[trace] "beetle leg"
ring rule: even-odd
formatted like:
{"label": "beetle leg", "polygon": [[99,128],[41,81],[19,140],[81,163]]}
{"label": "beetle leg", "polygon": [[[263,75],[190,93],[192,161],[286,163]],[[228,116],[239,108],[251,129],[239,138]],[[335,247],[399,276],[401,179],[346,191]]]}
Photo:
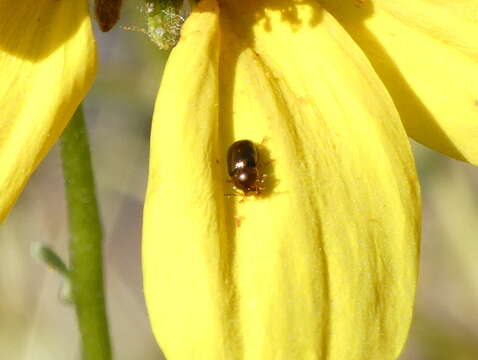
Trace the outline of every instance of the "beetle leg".
{"label": "beetle leg", "polygon": [[236,227],[240,227],[242,223],[242,222],[245,218],[246,217],[235,215],[237,216],[234,216],[235,223]]}
{"label": "beetle leg", "polygon": [[270,141],[271,138],[270,137],[266,135],[267,136],[264,136],[260,144],[262,146],[269,141]]}

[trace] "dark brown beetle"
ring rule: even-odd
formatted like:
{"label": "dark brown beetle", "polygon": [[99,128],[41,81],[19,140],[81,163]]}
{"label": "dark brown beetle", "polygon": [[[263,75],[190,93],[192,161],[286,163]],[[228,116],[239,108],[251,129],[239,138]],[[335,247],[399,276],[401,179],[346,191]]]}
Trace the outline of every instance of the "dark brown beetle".
{"label": "dark brown beetle", "polygon": [[229,147],[227,155],[228,174],[231,178],[234,190],[235,190],[244,196],[253,195],[259,195],[264,189],[264,183],[265,175],[260,173],[259,153],[257,148],[253,142],[249,140],[240,140],[235,142]]}

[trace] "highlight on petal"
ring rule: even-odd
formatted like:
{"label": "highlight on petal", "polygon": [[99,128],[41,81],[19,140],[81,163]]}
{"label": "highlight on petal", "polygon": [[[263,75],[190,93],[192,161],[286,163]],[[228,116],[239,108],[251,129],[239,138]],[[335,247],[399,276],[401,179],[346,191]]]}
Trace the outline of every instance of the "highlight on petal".
{"label": "highlight on petal", "polygon": [[96,61],[95,45],[86,1],[68,0],[47,0],[11,1],[0,2],[0,13],[3,19],[0,25],[0,221],[4,219],[25,185],[29,177],[57,139],[90,87],[94,77]]}
{"label": "highlight on petal", "polygon": [[438,151],[458,159],[478,165],[478,41],[478,2],[474,0],[451,1],[441,0],[392,1],[384,0],[349,1],[320,0],[324,7],[336,17],[366,54],[390,93],[396,105],[408,134],[418,141]]}
{"label": "highlight on petal", "polygon": [[[204,0],[185,23],[181,39],[169,58],[158,96],[153,121],[150,170],[144,215],[143,242],[144,291],[153,331],[168,359],[279,359],[380,360],[395,359],[403,347],[411,320],[416,283],[419,228],[419,190],[408,141],[393,103],[366,58],[334,18],[312,1],[268,0],[222,1]],[[265,194],[241,200],[223,195],[231,192],[225,164],[226,150],[233,141],[246,138],[260,144],[261,154],[274,161],[263,169],[269,177]]]}
{"label": "highlight on petal", "polygon": [[222,184],[222,174],[219,170],[218,125],[218,74],[219,38],[217,8],[215,1],[207,1],[200,4],[184,25],[180,41],[171,53],[163,77],[156,104],[151,137],[150,169],[144,215],[143,242],[143,271],[145,296],[154,332],[167,359],[214,358],[235,359],[234,350],[240,344],[234,344],[234,326],[230,317],[233,311],[227,282],[231,270],[227,252],[230,245],[224,221],[224,192]]}

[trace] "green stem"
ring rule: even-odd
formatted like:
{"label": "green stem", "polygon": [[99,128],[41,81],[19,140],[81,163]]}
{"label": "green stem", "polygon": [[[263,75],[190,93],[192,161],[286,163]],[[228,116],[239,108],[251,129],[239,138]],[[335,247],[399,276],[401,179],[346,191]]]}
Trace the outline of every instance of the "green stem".
{"label": "green stem", "polygon": [[69,246],[70,258],[70,276],[72,291],[82,342],[82,352],[84,360],[111,360],[111,350],[104,298],[102,266],[102,232],[96,198],[88,139],[81,104],[62,135],[61,149],[68,213],[70,240]]}

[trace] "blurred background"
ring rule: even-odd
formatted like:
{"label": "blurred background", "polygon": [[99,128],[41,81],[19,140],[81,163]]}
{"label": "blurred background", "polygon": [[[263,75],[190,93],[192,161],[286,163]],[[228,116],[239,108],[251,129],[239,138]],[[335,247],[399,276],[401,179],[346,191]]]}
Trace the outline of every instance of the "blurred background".
{"label": "blurred background", "polygon": [[[104,228],[104,249],[107,290],[107,302],[115,360],[159,360],[163,357],[152,336],[147,318],[142,291],[140,257],[141,215],[147,175],[149,130],[153,106],[166,56],[142,34],[117,27],[106,35],[96,31],[100,61],[96,83],[84,103],[85,115],[88,124],[99,200]],[[415,318],[407,346],[400,360],[478,360],[478,208],[478,168],[444,157],[413,142],[422,185],[423,203],[423,230],[420,277]],[[61,278],[31,256],[31,245],[38,241],[48,244],[66,260],[67,234],[63,182],[59,152],[56,146],[34,175],[0,232],[0,359],[23,360],[79,360],[79,343],[73,309],[59,302]],[[125,2],[123,26],[142,26],[142,20],[134,2]]]}

